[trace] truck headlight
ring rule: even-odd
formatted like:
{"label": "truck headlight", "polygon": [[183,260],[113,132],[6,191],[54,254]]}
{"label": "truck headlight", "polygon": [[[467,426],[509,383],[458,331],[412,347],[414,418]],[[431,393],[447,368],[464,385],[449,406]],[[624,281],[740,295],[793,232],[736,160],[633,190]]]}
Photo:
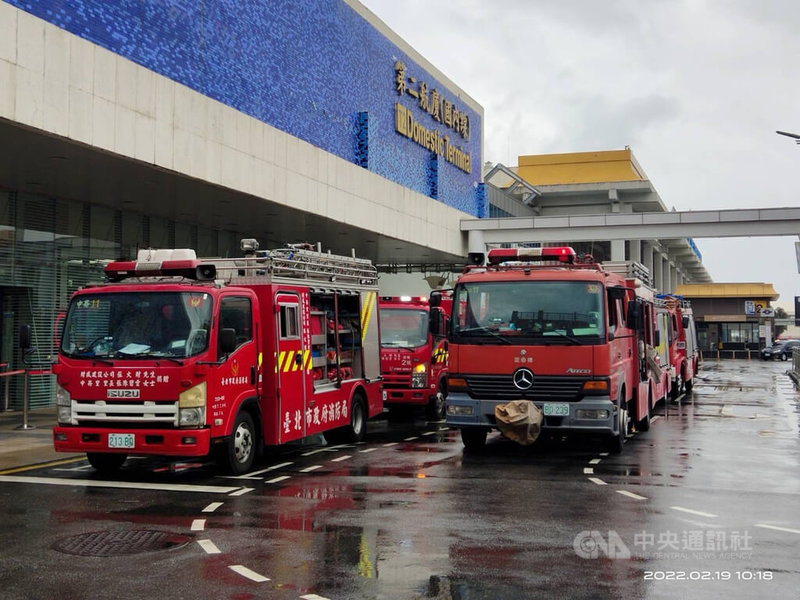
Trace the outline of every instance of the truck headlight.
{"label": "truck headlight", "polygon": [[183,392],[179,396],[179,427],[198,427],[205,424],[205,414],[207,398],[207,390],[206,381],[199,384]]}
{"label": "truck headlight", "polygon": [[411,383],[411,388],[423,388],[427,387],[427,363],[420,363],[413,367]]}
{"label": "truck headlight", "polygon": [[68,391],[57,383],[56,384],[56,390],[57,420],[59,424],[70,424],[72,419],[71,410],[71,397]]}

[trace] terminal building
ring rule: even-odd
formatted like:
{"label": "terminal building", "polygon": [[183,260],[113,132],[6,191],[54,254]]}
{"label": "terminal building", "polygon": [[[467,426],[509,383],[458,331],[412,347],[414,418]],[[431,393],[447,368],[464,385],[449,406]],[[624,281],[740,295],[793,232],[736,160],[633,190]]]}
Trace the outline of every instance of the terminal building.
{"label": "terminal building", "polygon": [[[75,289],[102,278],[104,260],[134,257],[139,247],[194,248],[199,256],[236,256],[241,238],[257,238],[264,249],[295,242],[320,242],[325,250],[372,259],[380,268],[382,293],[423,293],[448,283],[465,262],[469,243],[461,224],[463,220],[514,216],[668,211],[630,150],[522,157],[514,168],[485,161],[483,107],[356,0],[180,3],[145,0],[133,3],[120,0],[0,0],[0,363],[18,369],[22,362],[16,339],[20,324],[32,324],[36,365],[53,361],[57,318]],[[692,240],[596,240],[577,247],[600,260],[638,260],[651,270],[656,287],[672,292],[679,284],[711,281]],[[31,380],[31,407],[52,404],[50,376]],[[12,410],[21,408],[22,378],[11,378],[3,403]]]}

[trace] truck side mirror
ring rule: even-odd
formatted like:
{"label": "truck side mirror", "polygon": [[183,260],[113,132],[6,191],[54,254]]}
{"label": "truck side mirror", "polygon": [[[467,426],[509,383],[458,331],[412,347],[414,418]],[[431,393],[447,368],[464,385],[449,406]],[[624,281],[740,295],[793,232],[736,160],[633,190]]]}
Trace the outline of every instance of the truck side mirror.
{"label": "truck side mirror", "polygon": [[236,347],[236,330],[233,328],[222,328],[220,331],[220,347],[221,353],[226,355],[232,353]]}
{"label": "truck side mirror", "polygon": [[19,346],[22,351],[25,352],[31,349],[32,345],[32,340],[31,327],[28,323],[20,327],[19,332]]}
{"label": "truck side mirror", "polygon": [[432,292],[429,299],[429,304],[432,308],[439,307],[441,304],[442,298],[442,294],[439,292]]}
{"label": "truck side mirror", "polygon": [[434,336],[439,336],[443,335],[445,327],[444,326],[444,311],[438,308],[433,308],[430,313],[429,328],[430,333]]}
{"label": "truck side mirror", "polygon": [[690,321],[689,316],[683,316],[682,319],[682,324],[684,329],[688,328],[690,324]]}
{"label": "truck side mirror", "polygon": [[661,345],[661,332],[657,329],[654,333],[654,344],[656,347]]}

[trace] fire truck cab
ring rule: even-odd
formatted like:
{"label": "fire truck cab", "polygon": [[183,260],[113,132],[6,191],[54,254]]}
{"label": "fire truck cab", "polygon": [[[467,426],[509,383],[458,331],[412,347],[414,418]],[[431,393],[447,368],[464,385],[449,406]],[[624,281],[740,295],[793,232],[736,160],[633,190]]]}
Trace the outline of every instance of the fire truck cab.
{"label": "fire truck cab", "polygon": [[447,359],[448,353],[445,328],[451,312],[452,298],[445,292],[437,292],[441,297],[437,307],[431,307],[427,297],[395,296],[380,297],[380,319],[381,361],[386,403],[390,410],[413,406],[421,406],[427,408],[427,416],[432,420],[444,420],[444,404],[447,393]]}
{"label": "fire truck cab", "polygon": [[491,249],[487,264],[467,267],[457,281],[453,294],[453,315],[448,332],[450,369],[445,419],[449,425],[459,428],[466,450],[477,450],[485,444],[488,432],[496,426],[495,407],[513,400],[529,400],[543,413],[542,433],[582,433],[605,437],[611,452],[621,452],[627,434],[634,428],[649,429],[651,409],[666,393],[668,378],[653,349],[660,343],[652,292],[638,279],[606,269],[590,260],[579,261],[570,247]]}
{"label": "fire truck cab", "polygon": [[193,250],[140,250],[136,261],[112,261],[105,269],[108,281],[77,290],[71,299],[61,335],[58,360],[56,364],[58,425],[53,430],[55,450],[86,453],[90,463],[101,472],[120,468],[128,455],[154,455],[174,457],[204,457],[212,453],[224,468],[237,474],[248,471],[261,446],[282,444],[316,434],[335,440],[360,440],[364,437],[367,419],[383,411],[378,334],[377,271],[368,260],[325,253],[306,244],[260,252],[256,240],[242,240],[243,257],[234,259],[197,259]]}

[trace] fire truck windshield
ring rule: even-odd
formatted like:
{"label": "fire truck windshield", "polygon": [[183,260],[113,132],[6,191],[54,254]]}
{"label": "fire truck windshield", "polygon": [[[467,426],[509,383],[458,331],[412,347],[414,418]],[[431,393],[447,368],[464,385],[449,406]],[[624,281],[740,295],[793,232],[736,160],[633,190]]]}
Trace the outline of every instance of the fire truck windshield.
{"label": "fire truck windshield", "polygon": [[602,285],[596,282],[578,281],[505,281],[501,282],[472,282],[458,285],[455,290],[451,331],[454,340],[472,343],[517,343],[521,342],[535,344],[596,344],[605,339],[604,295]]}
{"label": "fire truck windshield", "polygon": [[197,355],[207,350],[212,314],[212,298],[205,292],[115,292],[79,295],[72,300],[65,320],[60,352],[72,358],[140,359],[157,357],[175,359]]}
{"label": "fire truck windshield", "polygon": [[380,312],[380,328],[381,346],[385,348],[415,348],[423,346],[428,343],[428,313],[422,310],[410,309],[382,308]]}

